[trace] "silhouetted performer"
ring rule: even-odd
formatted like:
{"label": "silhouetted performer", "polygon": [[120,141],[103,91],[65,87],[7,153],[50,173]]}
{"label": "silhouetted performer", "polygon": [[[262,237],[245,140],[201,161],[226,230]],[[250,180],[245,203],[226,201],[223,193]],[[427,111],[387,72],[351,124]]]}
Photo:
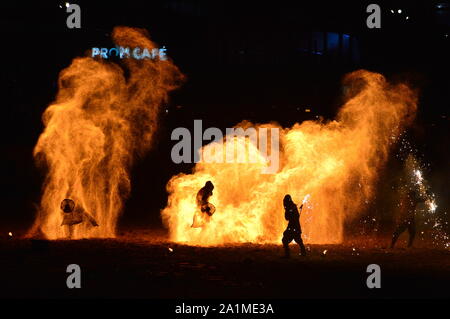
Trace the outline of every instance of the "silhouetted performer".
{"label": "silhouetted performer", "polygon": [[402,198],[400,202],[400,222],[394,232],[392,237],[391,248],[393,248],[399,236],[407,229],[409,233],[408,247],[412,246],[415,236],[416,232],[415,213],[415,209],[417,202],[417,196],[416,192],[411,190],[405,194]]}
{"label": "silhouetted performer", "polygon": [[[285,211],[285,219],[289,222],[286,230],[284,231],[282,241],[284,247],[285,253],[285,257],[290,257],[289,243],[293,240],[299,245],[302,256],[306,256],[306,251],[301,237],[300,216],[297,206],[292,200],[291,195],[286,195],[284,198],[283,203]],[[303,204],[300,207],[302,210]]]}
{"label": "silhouetted performer", "polygon": [[215,211],[214,205],[208,202],[209,198],[213,193],[214,186],[211,181],[207,181],[203,187],[199,191],[196,196],[197,206],[200,212],[195,212],[193,223],[191,227],[202,227],[205,223],[209,221],[209,219]]}
{"label": "silhouetted performer", "polygon": [[75,205],[75,202],[71,199],[64,199],[61,203],[61,208],[64,213],[63,216],[63,220],[61,226],[68,226],[69,234],[69,238],[71,238],[73,233],[73,226],[85,222],[89,222],[93,226],[99,226],[94,218],[84,210],[84,208],[79,205]]}

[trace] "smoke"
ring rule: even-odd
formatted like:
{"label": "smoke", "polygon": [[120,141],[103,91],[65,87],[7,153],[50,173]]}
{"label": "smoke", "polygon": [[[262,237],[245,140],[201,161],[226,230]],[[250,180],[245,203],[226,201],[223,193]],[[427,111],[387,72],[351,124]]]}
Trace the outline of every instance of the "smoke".
{"label": "smoke", "polygon": [[[150,149],[154,134],[157,129],[157,120],[161,105],[167,100],[169,92],[178,86],[183,77],[176,66],[169,60],[150,59],[138,60],[130,58],[121,60],[120,65],[106,60],[80,57],[73,59],[72,64],[59,74],[57,99],[47,107],[43,115],[45,128],[39,138],[34,150],[34,156],[37,164],[47,170],[39,211],[30,233],[41,232],[50,239],[61,238],[67,236],[67,230],[61,226],[62,216],[59,203],[65,198],[72,198],[78,207],[82,207],[98,221],[99,227],[91,228],[86,224],[77,225],[73,234],[73,238],[98,237],[114,237],[118,218],[123,208],[124,200],[130,192],[129,170],[137,156],[141,156]],[[117,26],[113,31],[112,38],[116,45],[124,47],[157,48],[156,44],[150,40],[145,30]]]}
{"label": "smoke", "polygon": [[[416,94],[404,84],[389,84],[381,74],[360,70],[349,74],[343,79],[347,102],[341,107],[335,120],[327,122],[309,121],[298,123],[289,128],[283,128],[275,124],[251,125],[257,128],[279,127],[280,131],[280,170],[274,174],[261,174],[261,165],[248,163],[198,163],[191,174],[180,174],[172,178],[167,185],[169,196],[167,207],[161,212],[172,240],[197,245],[213,245],[242,242],[279,242],[287,223],[284,219],[282,200],[285,194],[290,194],[297,205],[307,198],[301,217],[303,236],[308,243],[338,243],[343,241],[344,223],[357,217],[371,201],[379,171],[387,159],[391,146],[404,128],[413,121],[416,110]],[[208,179],[215,185],[214,193],[210,200],[217,208],[208,225],[202,228],[191,228],[192,218],[196,210],[195,195]],[[250,152],[259,152],[257,147],[244,138],[237,138],[236,142],[247,145]],[[210,152],[215,143],[211,143],[202,148],[202,152]],[[224,138],[224,147],[233,147]]]}

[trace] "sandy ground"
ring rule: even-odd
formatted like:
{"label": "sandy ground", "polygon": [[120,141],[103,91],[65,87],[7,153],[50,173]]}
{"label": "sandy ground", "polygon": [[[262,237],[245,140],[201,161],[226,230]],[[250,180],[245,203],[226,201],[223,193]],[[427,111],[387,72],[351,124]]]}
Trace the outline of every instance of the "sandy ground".
{"label": "sandy ground", "polygon": [[[399,242],[399,248],[391,250],[362,241],[338,245],[307,245],[308,257],[297,256],[298,247],[292,245],[292,259],[283,259],[281,245],[265,245],[245,244],[223,247],[193,247],[169,242],[163,236],[157,237],[142,236],[132,240],[127,237],[115,239],[36,241],[28,239],[1,239],[0,244],[0,298],[449,298],[450,272],[450,251],[424,247],[404,249],[404,242]],[[66,285],[66,267],[70,264],[79,264],[82,271],[82,289],[68,289]],[[367,289],[367,266],[374,263],[381,266],[381,289]]]}

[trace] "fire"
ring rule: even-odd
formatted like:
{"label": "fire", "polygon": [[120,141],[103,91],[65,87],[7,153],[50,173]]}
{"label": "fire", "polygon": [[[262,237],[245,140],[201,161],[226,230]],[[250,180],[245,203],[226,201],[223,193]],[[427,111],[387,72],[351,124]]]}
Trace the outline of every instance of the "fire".
{"label": "fire", "polygon": [[[31,235],[39,230],[50,239],[62,238],[67,236],[65,228],[61,227],[62,215],[60,204],[63,199],[68,198],[72,199],[94,217],[100,226],[90,229],[84,224],[80,224],[75,227],[72,238],[101,237],[114,237],[117,219],[123,208],[123,202],[130,190],[129,170],[136,156],[144,154],[151,146],[154,133],[157,128],[157,118],[161,104],[167,100],[168,92],[176,88],[182,76],[176,66],[169,60],[146,60],[125,59],[117,63],[87,57],[74,58],[70,66],[60,73],[56,100],[47,108],[43,115],[45,129],[40,136],[34,150],[34,156],[37,164],[46,169],[47,173],[39,210]],[[149,38],[144,30],[116,26],[112,35],[113,40],[117,45],[152,49],[157,47]]]}
{"label": "fire", "polygon": [[[382,75],[362,70],[347,74],[344,82],[348,96],[347,102],[342,106],[335,120],[325,123],[317,121],[306,121],[285,129],[275,124],[256,125],[246,122],[242,125],[257,127],[280,127],[280,168],[276,174],[261,174],[262,161],[256,163],[197,163],[192,174],[180,174],[172,178],[167,185],[169,195],[167,207],[162,211],[162,217],[170,232],[171,239],[177,242],[185,242],[192,245],[215,245],[244,242],[269,243],[279,243],[287,223],[284,219],[282,200],[285,194],[290,194],[297,204],[308,201],[308,207],[304,207],[301,219],[304,239],[310,243],[342,243],[344,222],[357,216],[371,198],[378,171],[386,161],[392,141],[413,119],[417,108],[415,93],[404,84],[390,85]],[[209,223],[202,228],[190,228],[196,208],[195,195],[208,179],[216,186],[210,200],[217,208]],[[258,148],[244,137],[233,139],[242,147],[247,147],[247,152],[258,152]],[[214,142],[203,147],[200,151],[210,153],[214,148]],[[233,151],[233,145],[224,140],[225,152]]]}

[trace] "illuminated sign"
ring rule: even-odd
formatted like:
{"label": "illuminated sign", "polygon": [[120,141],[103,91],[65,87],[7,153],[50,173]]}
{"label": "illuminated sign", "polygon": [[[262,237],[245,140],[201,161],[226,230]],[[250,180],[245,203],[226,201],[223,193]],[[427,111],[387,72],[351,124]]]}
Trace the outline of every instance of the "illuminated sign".
{"label": "illuminated sign", "polygon": [[111,57],[128,58],[132,58],[140,60],[141,59],[154,59],[159,58],[159,60],[167,60],[167,56],[166,53],[167,49],[163,46],[162,48],[153,48],[150,50],[146,48],[142,49],[138,47],[133,48],[127,47],[119,47],[109,48],[98,48],[96,47],[92,48],[92,52],[91,56],[93,57],[97,56],[102,58],[107,59]]}

